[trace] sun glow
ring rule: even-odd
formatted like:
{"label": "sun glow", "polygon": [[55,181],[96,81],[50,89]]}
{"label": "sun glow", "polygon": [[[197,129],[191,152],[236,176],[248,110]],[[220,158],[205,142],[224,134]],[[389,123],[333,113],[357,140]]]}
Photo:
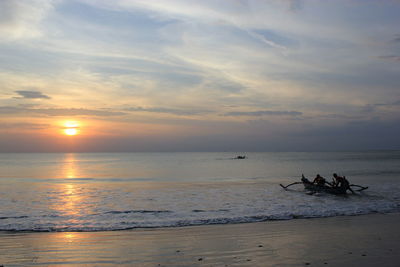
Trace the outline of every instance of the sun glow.
{"label": "sun glow", "polygon": [[79,126],[79,123],[75,121],[66,121],[64,124],[65,127],[70,128],[75,128]]}
{"label": "sun glow", "polygon": [[71,136],[76,135],[78,134],[78,130],[75,128],[66,128],[68,129],[64,129],[64,133],[67,135]]}
{"label": "sun glow", "polygon": [[72,136],[77,135],[79,132],[78,127],[79,129],[79,123],[75,121],[68,121],[64,123],[64,127],[63,131],[65,135]]}

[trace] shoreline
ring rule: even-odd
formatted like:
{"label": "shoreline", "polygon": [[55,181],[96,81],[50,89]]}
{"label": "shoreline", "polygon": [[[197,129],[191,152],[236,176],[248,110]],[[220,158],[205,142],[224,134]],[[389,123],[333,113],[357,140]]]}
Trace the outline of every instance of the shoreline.
{"label": "shoreline", "polygon": [[390,213],[384,214],[376,213],[375,214],[284,220],[231,224],[223,224],[157,228],[148,228],[114,231],[82,232],[0,232],[0,266],[48,266],[63,265],[110,266],[114,265],[137,266],[307,266],[396,266],[400,260],[400,230],[398,226],[400,219],[400,213]]}
{"label": "shoreline", "polygon": [[400,214],[400,211],[390,211],[388,212],[378,212],[358,214],[341,215],[337,215],[318,217],[309,217],[297,216],[292,218],[284,219],[286,218],[271,219],[269,218],[264,220],[256,221],[242,221],[223,223],[215,222],[217,223],[199,224],[192,224],[176,226],[177,225],[165,226],[156,226],[134,227],[127,228],[121,229],[99,230],[48,230],[0,230],[0,237],[2,234],[35,233],[94,233],[105,232],[103,233],[112,232],[135,231],[156,230],[177,229],[195,227],[219,226],[228,225],[254,224],[261,223],[267,223],[288,221],[297,220],[314,220],[330,218],[343,217],[354,217],[374,215],[379,215]]}

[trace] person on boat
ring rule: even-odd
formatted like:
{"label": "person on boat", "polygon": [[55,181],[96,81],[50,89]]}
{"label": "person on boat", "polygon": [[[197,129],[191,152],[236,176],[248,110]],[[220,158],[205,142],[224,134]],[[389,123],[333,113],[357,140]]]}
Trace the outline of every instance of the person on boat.
{"label": "person on boat", "polygon": [[304,175],[303,173],[302,176],[301,181],[304,183],[311,183]]}
{"label": "person on boat", "polygon": [[324,178],[318,174],[317,175],[313,181],[313,184],[315,184],[319,186],[324,186],[326,182],[325,178]]}
{"label": "person on boat", "polygon": [[333,180],[333,187],[340,188],[338,187],[345,188],[347,189],[345,190],[349,190],[353,193],[355,192],[351,189],[349,181],[344,177],[346,176],[340,176],[335,173],[333,175],[334,179]]}
{"label": "person on boat", "polygon": [[343,186],[346,182],[346,181],[348,182],[344,177],[340,176],[335,173],[333,173],[333,187],[339,187]]}

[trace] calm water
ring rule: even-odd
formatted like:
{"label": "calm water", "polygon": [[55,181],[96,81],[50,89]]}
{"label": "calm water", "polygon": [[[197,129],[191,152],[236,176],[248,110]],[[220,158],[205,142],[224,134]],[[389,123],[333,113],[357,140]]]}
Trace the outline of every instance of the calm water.
{"label": "calm water", "polygon": [[[400,212],[400,151],[389,152],[291,153],[245,153],[249,158],[242,160],[231,159],[239,154],[229,153],[120,153],[54,154],[0,154],[0,231],[89,231],[130,229],[141,227],[155,227],[247,222],[269,220],[363,214],[377,212]],[[330,179],[333,172],[345,175],[353,183],[370,186],[366,193],[345,197],[322,194],[306,195],[300,185],[292,191],[283,191],[279,183],[287,184],[299,179],[302,173],[312,178],[317,173]]]}

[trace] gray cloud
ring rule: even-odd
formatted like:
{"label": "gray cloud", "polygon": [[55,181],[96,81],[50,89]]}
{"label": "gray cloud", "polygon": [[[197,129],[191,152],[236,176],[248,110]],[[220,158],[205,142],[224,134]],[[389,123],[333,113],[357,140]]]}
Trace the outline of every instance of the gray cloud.
{"label": "gray cloud", "polygon": [[384,56],[379,56],[380,59],[391,60],[396,61],[400,61],[400,56],[398,55],[388,55]]}
{"label": "gray cloud", "polygon": [[2,106],[0,109],[0,114],[12,114],[25,113],[38,114],[50,116],[101,116],[99,117],[106,116],[120,116],[125,115],[128,113],[116,111],[102,110],[97,110],[77,108],[72,108],[68,109],[64,108],[30,108],[20,107]]}
{"label": "gray cloud", "polygon": [[400,34],[396,34],[398,35],[395,35],[395,37],[392,41],[392,42],[399,43],[400,43]]}
{"label": "gray cloud", "polygon": [[264,110],[260,110],[262,111],[243,112],[238,111],[234,112],[229,112],[224,114],[224,116],[261,116],[265,115],[282,116],[299,116],[303,114],[302,112],[296,111],[278,111]]}
{"label": "gray cloud", "polygon": [[205,110],[201,110],[189,109],[191,110],[177,109],[168,108],[158,107],[147,108],[141,107],[131,107],[131,108],[124,109],[128,111],[141,112],[146,112],[159,113],[163,113],[177,115],[195,115],[202,114],[210,112],[211,111]]}
{"label": "gray cloud", "polygon": [[350,120],[361,119],[361,116],[347,115],[341,114],[337,114],[334,113],[330,114],[322,115],[318,116],[318,118],[327,119],[337,119]]}
{"label": "gray cloud", "polygon": [[0,114],[4,115],[5,114],[9,114],[20,113],[24,111],[25,110],[26,110],[25,108],[21,108],[8,106],[1,106],[0,109]]}
{"label": "gray cloud", "polygon": [[224,78],[208,77],[208,80],[204,83],[204,87],[208,89],[215,90],[219,90],[225,92],[234,93],[238,93],[246,89],[246,87],[241,84]]}
{"label": "gray cloud", "polygon": [[18,91],[14,91],[20,95],[20,97],[13,97],[19,99],[21,98],[30,99],[48,99],[52,98],[48,96],[42,93],[43,92],[35,91],[22,90]]}
{"label": "gray cloud", "polygon": [[381,107],[391,107],[400,106],[400,100],[396,101],[388,103],[381,103],[367,104],[367,105],[363,107],[363,111],[366,112],[372,112],[376,110],[376,108]]}
{"label": "gray cloud", "polygon": [[45,129],[47,128],[51,125],[47,124],[43,124],[27,123],[3,123],[5,124],[1,124],[1,128],[4,129],[34,129],[32,130]]}
{"label": "gray cloud", "polygon": [[287,2],[289,6],[289,10],[294,11],[300,10],[302,8],[303,4],[301,0],[286,0],[286,2]]}

